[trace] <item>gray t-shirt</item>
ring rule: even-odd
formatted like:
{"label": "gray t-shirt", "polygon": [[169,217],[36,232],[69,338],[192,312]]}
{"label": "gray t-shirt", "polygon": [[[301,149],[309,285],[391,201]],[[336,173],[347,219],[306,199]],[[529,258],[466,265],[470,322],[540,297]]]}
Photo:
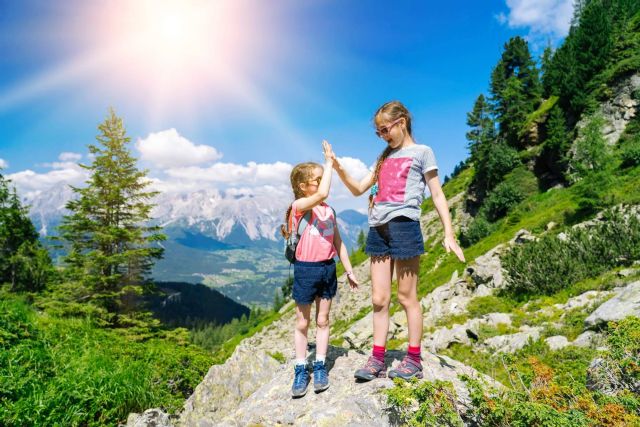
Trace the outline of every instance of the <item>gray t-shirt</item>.
{"label": "gray t-shirt", "polygon": [[424,196],[426,183],[424,174],[432,170],[438,169],[433,151],[426,145],[415,144],[410,146],[392,151],[381,166],[378,178],[378,190],[374,200],[374,205],[369,214],[369,225],[373,227],[381,225],[396,217],[403,216],[416,220],[420,219],[421,207]]}

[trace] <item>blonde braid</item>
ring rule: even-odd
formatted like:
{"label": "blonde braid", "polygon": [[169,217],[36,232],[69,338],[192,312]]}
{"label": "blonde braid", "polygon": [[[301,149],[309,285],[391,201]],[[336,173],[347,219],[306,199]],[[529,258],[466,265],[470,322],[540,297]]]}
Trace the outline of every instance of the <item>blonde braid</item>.
{"label": "blonde braid", "polygon": [[[391,146],[387,146],[380,155],[378,159],[374,170],[373,185],[377,184],[381,167],[385,159],[388,157],[392,150]],[[374,194],[369,194],[369,209],[373,208],[374,202]]]}

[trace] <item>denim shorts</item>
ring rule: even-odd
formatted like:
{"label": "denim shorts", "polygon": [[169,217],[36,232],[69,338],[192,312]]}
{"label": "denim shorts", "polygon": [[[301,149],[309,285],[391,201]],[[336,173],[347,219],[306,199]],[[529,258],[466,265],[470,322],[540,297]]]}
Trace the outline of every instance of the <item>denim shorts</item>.
{"label": "denim shorts", "polygon": [[334,259],[325,261],[313,262],[295,261],[294,266],[294,280],[292,292],[293,298],[296,303],[303,305],[310,304],[315,301],[316,297],[324,299],[332,299],[336,294],[337,288],[336,265]]}
{"label": "denim shorts", "polygon": [[389,222],[382,225],[374,227],[370,227],[366,243],[365,251],[368,256],[390,256],[394,259],[409,259],[424,253],[424,244],[420,226],[420,222],[403,216],[392,218]]}

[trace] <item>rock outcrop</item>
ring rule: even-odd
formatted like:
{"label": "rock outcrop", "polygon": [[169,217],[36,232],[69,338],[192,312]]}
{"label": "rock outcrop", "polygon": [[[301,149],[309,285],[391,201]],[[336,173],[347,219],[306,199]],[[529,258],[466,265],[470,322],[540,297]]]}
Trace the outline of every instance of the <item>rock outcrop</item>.
{"label": "rock outcrop", "polygon": [[605,324],[611,321],[619,321],[629,316],[640,317],[640,281],[636,281],[614,291],[616,295],[601,305],[585,319],[585,326],[589,328],[596,328]]}

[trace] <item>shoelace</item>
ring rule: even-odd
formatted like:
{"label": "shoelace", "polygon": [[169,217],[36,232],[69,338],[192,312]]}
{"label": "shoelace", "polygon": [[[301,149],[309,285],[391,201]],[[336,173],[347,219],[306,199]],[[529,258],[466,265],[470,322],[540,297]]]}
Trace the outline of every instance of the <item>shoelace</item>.
{"label": "shoelace", "polygon": [[381,369],[377,360],[373,358],[370,357],[365,365],[365,369],[367,369],[373,372],[376,372],[380,370]]}
{"label": "shoelace", "polygon": [[306,368],[298,369],[296,367],[294,382],[294,387],[300,387],[304,386],[307,381],[308,375]]}
{"label": "shoelace", "polygon": [[316,372],[318,377],[318,380],[323,382],[327,379],[328,375],[326,368],[323,364],[322,366],[317,368],[314,365],[314,372]]}

